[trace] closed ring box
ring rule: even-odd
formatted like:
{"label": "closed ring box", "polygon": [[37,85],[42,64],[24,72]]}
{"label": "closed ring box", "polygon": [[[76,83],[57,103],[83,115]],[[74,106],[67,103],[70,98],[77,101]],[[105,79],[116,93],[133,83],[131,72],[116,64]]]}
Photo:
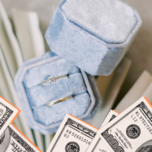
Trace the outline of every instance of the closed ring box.
{"label": "closed ring box", "polygon": [[107,75],[111,74],[122,58],[128,49],[141,25],[141,20],[136,10],[129,6],[123,2],[118,0],[63,0],[58,7],[50,23],[45,35],[46,40],[51,50],[63,58],[67,61],[73,64],[82,69],[88,73],[92,75]]}
{"label": "closed ring box", "polygon": [[[52,52],[48,52],[41,57],[30,60],[24,63],[18,71],[15,80],[15,85],[23,106],[23,108],[27,117],[27,120],[31,128],[38,130],[42,133],[46,134],[55,132],[58,127],[66,114],[69,113],[84,120],[89,120],[95,112],[100,103],[100,99],[98,91],[93,77],[87,74],[75,66],[67,62],[63,59]],[[71,95],[74,96],[70,99],[54,105],[48,108],[45,104],[53,100],[69,96]],[[68,75],[63,78],[59,79],[53,83],[47,83],[41,86],[41,82],[47,79],[47,78],[52,75],[56,77],[66,75]]]}

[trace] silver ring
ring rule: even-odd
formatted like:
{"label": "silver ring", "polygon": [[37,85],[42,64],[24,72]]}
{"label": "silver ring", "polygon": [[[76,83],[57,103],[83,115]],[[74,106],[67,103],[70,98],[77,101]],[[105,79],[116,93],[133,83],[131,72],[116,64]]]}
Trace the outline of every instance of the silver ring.
{"label": "silver ring", "polygon": [[68,75],[63,75],[65,76],[61,76],[57,77],[53,76],[48,77],[48,79],[42,82],[41,81],[41,85],[45,84],[46,83],[51,83],[56,82],[56,80],[66,77]]}
{"label": "silver ring", "polygon": [[62,102],[66,100],[68,100],[72,98],[72,96],[68,96],[68,97],[61,98],[56,100],[53,100],[47,103],[46,106],[50,107],[51,106],[58,103]]}

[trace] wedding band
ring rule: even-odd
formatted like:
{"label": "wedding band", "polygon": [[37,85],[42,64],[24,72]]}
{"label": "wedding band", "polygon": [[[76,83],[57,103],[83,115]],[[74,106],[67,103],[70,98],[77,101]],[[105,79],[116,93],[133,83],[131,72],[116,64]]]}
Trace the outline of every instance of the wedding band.
{"label": "wedding band", "polygon": [[66,77],[68,75],[63,75],[65,76],[61,76],[57,77],[53,76],[48,77],[48,79],[42,82],[41,81],[41,85],[45,84],[46,83],[51,83],[56,82],[56,80]]}
{"label": "wedding band", "polygon": [[68,97],[61,98],[56,100],[53,100],[47,103],[46,106],[50,107],[51,106],[55,104],[59,103],[72,98],[72,96],[68,96]]}

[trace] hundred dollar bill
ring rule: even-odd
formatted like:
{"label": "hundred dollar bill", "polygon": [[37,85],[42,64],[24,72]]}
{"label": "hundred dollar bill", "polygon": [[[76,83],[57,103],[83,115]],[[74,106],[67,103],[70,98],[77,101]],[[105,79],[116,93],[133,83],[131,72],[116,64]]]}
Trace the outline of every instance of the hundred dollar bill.
{"label": "hundred dollar bill", "polygon": [[145,98],[147,97],[142,97],[136,102],[119,115],[112,121],[110,122],[102,128],[98,132],[101,138],[109,149],[109,151],[114,152],[151,152],[152,150],[152,109],[151,105],[147,99]]}
{"label": "hundred dollar bill", "polygon": [[59,128],[48,149],[47,152],[85,152],[88,148],[90,144],[94,138],[98,129],[77,118],[73,116],[68,114],[69,115],[66,115]]}
{"label": "hundred dollar bill", "polygon": [[42,152],[27,139],[21,134],[13,124],[10,124],[5,130],[1,136],[0,137],[0,152]]}
{"label": "hundred dollar bill", "polygon": [[[91,143],[87,151],[88,152],[109,152],[109,150],[104,144],[104,142],[103,142],[98,134],[97,133],[94,139]],[[106,118],[100,128],[100,129],[105,125],[114,119],[118,114],[119,113],[113,110],[111,110],[108,114]]]}
{"label": "hundred dollar bill", "polygon": [[13,121],[17,116],[19,113],[21,111],[10,103],[0,96],[0,135],[1,135],[10,123],[13,122]]}
{"label": "hundred dollar bill", "polygon": [[119,115],[119,113],[118,112],[114,110],[110,110],[110,111],[106,117],[99,130],[105,125],[111,121]]}

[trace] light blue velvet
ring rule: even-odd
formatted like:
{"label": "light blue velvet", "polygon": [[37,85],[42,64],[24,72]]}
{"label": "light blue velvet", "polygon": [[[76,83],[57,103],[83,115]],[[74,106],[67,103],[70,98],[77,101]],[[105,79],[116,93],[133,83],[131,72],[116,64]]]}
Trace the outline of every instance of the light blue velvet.
{"label": "light blue velvet", "polygon": [[[24,86],[27,88],[31,88],[31,87],[39,85],[42,81],[46,80],[49,76],[53,76],[54,75],[56,77],[63,76],[69,74],[78,73],[79,71],[79,69],[75,66],[71,64],[70,64],[63,59],[62,59],[55,61],[51,63],[48,63],[44,65],[33,68],[27,72],[24,78]],[[34,80],[33,78],[34,76]]]}
{"label": "light blue velvet", "polygon": [[116,0],[87,0],[89,1],[81,0],[63,0],[61,4],[58,7],[54,15],[46,32],[45,37],[48,44],[51,50],[71,63],[77,66],[92,75],[110,75],[126,52],[131,43],[133,38],[141,25],[141,21],[140,18],[135,10],[124,3],[120,1]]}
{"label": "light blue velvet", "polygon": [[[59,79],[54,83],[51,84],[49,83],[45,85],[39,85],[34,87],[30,89],[27,89],[26,87],[26,93],[28,97],[31,108],[36,108],[40,106],[42,106],[50,101],[61,98],[66,97],[71,95],[75,96],[86,92],[86,88],[84,84],[83,79],[80,73],[74,73],[76,74],[72,74],[65,78]],[[53,69],[51,69],[50,72],[50,74],[52,70],[53,72]],[[43,80],[42,78],[41,82]]]}
{"label": "light blue velvet", "polygon": [[[33,114],[36,121],[40,122],[45,125],[53,124],[53,123],[62,121],[63,120],[65,115],[68,114],[68,113],[78,117],[82,115],[82,114],[86,112],[86,110],[89,106],[88,105],[88,101],[90,101],[90,98],[88,94],[86,93],[78,95],[77,95],[70,99],[60,103],[52,106],[50,107],[42,106],[33,110]],[[51,118],[55,118],[56,119],[51,119]],[[43,116],[42,114],[43,112]]]}
{"label": "light blue velvet", "polygon": [[[19,69],[15,78],[15,85],[20,98],[22,103],[23,109],[25,113],[28,122],[31,128],[38,130],[44,134],[52,133],[56,131],[58,127],[50,127],[57,123],[59,127],[59,125],[66,114],[70,113],[78,117],[86,113],[87,110],[92,101],[86,87],[86,84],[84,84],[84,79],[79,69],[71,64],[66,62],[64,59],[60,58],[54,61],[48,62],[50,63],[40,65],[36,67],[32,68],[33,64],[38,64],[42,61],[46,62],[45,61],[52,58],[57,57],[53,52],[49,52],[41,57],[30,60],[25,62]],[[46,79],[49,75],[55,74],[56,76],[60,76],[64,73],[65,74],[70,74],[69,76],[58,80],[54,83],[50,84],[40,85],[39,83]],[[73,98],[52,106],[53,107],[47,107],[43,105],[51,100],[58,99],[69,95],[73,95]],[[86,117],[82,119],[86,121],[90,119],[95,112],[100,103],[98,97],[91,113]],[[29,111],[29,107],[26,102],[24,94],[22,91],[22,85],[23,85],[28,101],[27,101],[30,106],[34,120],[32,119]],[[24,72],[27,67],[31,68],[24,73]],[[95,85],[93,81],[89,83]],[[20,85],[20,79],[22,83]],[[25,76],[22,78],[23,74]]]}

